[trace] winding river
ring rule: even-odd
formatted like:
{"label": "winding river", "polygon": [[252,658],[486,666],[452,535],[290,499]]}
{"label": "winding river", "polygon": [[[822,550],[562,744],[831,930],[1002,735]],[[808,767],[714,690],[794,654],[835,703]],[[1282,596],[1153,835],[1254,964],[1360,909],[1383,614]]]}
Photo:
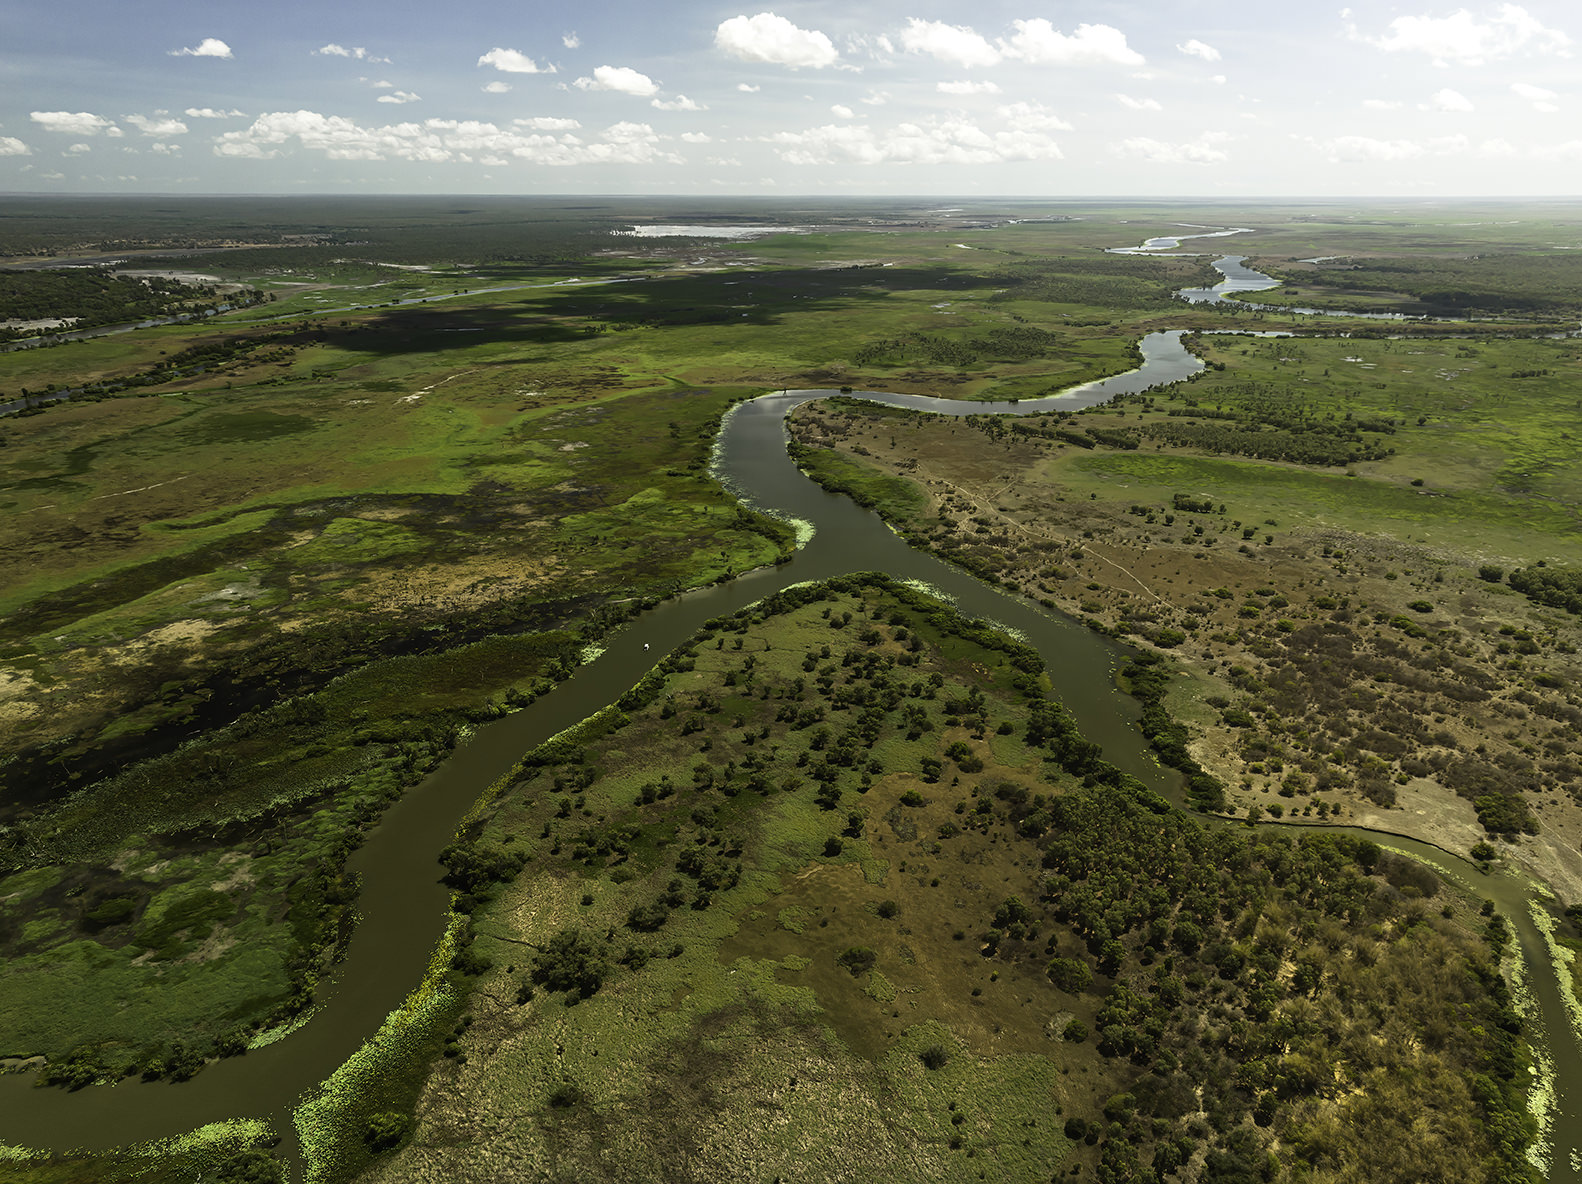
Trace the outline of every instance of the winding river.
{"label": "winding river", "polygon": [[[184,1133],[204,1124],[239,1117],[265,1117],[290,1143],[297,1101],[343,1063],[422,979],[447,914],[448,892],[439,882],[436,855],[483,788],[508,772],[522,753],[608,704],[710,618],[729,614],[791,584],[868,569],[926,582],[962,610],[1018,631],[1041,652],[1055,688],[1083,730],[1117,767],[1170,794],[1174,776],[1158,768],[1135,726],[1136,705],[1114,689],[1114,672],[1126,651],[1071,620],[1041,610],[909,546],[874,514],[819,488],[797,470],[786,453],[785,417],[799,404],[838,393],[825,389],[771,393],[737,406],[721,427],[714,472],[727,487],[759,510],[813,525],[813,537],[783,566],[751,572],[724,585],[676,597],[648,611],[609,639],[604,652],[528,707],[483,728],[391,809],[350,862],[362,879],[362,915],[345,958],[301,1031],[244,1056],[218,1061],[187,1084],[128,1082],[70,1092],[33,1087],[32,1075],[0,1076],[0,1143],[51,1149],[101,1149]],[[1553,1128],[1564,1145],[1582,1131],[1582,1063],[1541,935],[1528,915],[1529,885],[1512,875],[1483,876],[1462,859],[1423,844],[1371,833],[1380,844],[1428,859],[1482,897],[1493,899],[1517,931],[1537,1009],[1530,1019],[1535,1046],[1549,1050],[1557,1088]],[[1040,400],[977,403],[869,392],[854,397],[953,416],[1078,409],[1180,380],[1202,369],[1174,331],[1150,334],[1140,344],[1144,362],[1138,369]],[[1570,1147],[1560,1146],[1548,1179],[1569,1184],[1581,1180]],[[1239,258],[1217,264],[1229,283],[1246,282]]]}

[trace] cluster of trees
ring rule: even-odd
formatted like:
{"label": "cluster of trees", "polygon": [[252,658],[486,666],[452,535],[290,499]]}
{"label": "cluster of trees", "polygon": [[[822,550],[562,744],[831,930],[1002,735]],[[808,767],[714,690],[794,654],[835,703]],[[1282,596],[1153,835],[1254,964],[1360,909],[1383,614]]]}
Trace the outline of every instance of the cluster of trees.
{"label": "cluster of trees", "polygon": [[[1493,916],[1481,944],[1424,907],[1436,884],[1414,867],[1398,867],[1371,842],[1327,834],[1304,838],[1203,827],[1124,784],[1097,783],[1043,798],[1006,785],[995,796],[996,819],[1039,847],[1045,876],[1038,901],[1007,900],[982,938],[987,958],[1042,962],[1058,990],[1102,997],[1091,1028],[1101,1054],[1134,1070],[1100,1116],[1074,1118],[1067,1134],[1097,1147],[1100,1180],[1159,1182],[1196,1155],[1205,1156],[1205,1179],[1250,1181],[1277,1178],[1291,1160],[1347,1178],[1402,1181],[1421,1177],[1530,1182],[1524,1151],[1534,1132],[1522,1104],[1521,1024],[1496,964],[1508,930]],[[1066,1039],[1087,1039],[1087,1025],[1068,1027]],[[1393,1038],[1378,1040],[1381,1014]]]}
{"label": "cluster of trees", "polygon": [[1509,585],[1538,603],[1562,609],[1571,614],[1582,614],[1582,571],[1536,565],[1531,567],[1513,570],[1507,578]]}
{"label": "cluster of trees", "polygon": [[[1542,786],[1542,772],[1563,773],[1557,759],[1519,751],[1468,750],[1455,734],[1433,722],[1488,703],[1500,686],[1499,678],[1422,627],[1401,641],[1380,630],[1360,631],[1346,602],[1329,601],[1329,617],[1280,630],[1279,624],[1243,627],[1261,632],[1254,648],[1263,668],[1232,667],[1231,680],[1242,696],[1239,707],[1223,704],[1225,721],[1245,729],[1237,745],[1252,771],[1278,778],[1282,797],[1352,786],[1380,806],[1394,805],[1397,781],[1430,775],[1479,807],[1479,817],[1491,834],[1533,833],[1537,825],[1525,797]],[[1373,624],[1389,626],[1393,618],[1380,614]]]}
{"label": "cluster of trees", "polygon": [[937,365],[966,366],[981,360],[1016,361],[1045,357],[1060,346],[1061,338],[1056,334],[1030,326],[995,328],[985,334],[964,338],[954,338],[936,334],[906,333],[896,337],[865,343],[852,354],[854,365],[893,364],[912,359],[920,359]]}
{"label": "cluster of trees", "polygon": [[[133,322],[187,312],[214,304],[220,299],[214,285],[191,285],[167,278],[118,276],[104,269],[72,269],[58,270],[0,270],[0,321],[21,320],[72,319],[71,329]],[[17,337],[42,330],[0,329],[0,339]]]}
{"label": "cluster of trees", "polygon": [[1387,458],[1395,451],[1380,440],[1367,440],[1357,432],[1317,422],[1295,429],[1273,428],[1247,423],[1192,423],[1162,422],[1135,429],[1136,434],[1173,446],[1199,450],[1210,453],[1246,456],[1258,459],[1316,466],[1339,466]]}
{"label": "cluster of trees", "polygon": [[1019,260],[994,274],[996,282],[1005,290],[991,299],[998,301],[1032,301],[1086,306],[1091,309],[1168,309],[1176,305],[1175,292],[1183,286],[1213,284],[1221,278],[1205,262],[1197,261],[1184,265],[1180,260],[1167,260],[1142,256],[1105,255],[1096,257],[1065,257]]}
{"label": "cluster of trees", "polygon": [[1582,262],[1562,251],[1550,254],[1482,254],[1469,257],[1400,258],[1356,260],[1306,271],[1285,273],[1285,278],[1306,287],[1389,295],[1404,294],[1417,299],[1432,316],[1574,315],[1582,305],[1577,295],[1582,277]]}
{"label": "cluster of trees", "polygon": [[1138,726],[1165,764],[1183,773],[1189,801],[1197,808],[1209,812],[1219,812],[1226,807],[1224,783],[1205,770],[1191,753],[1189,747],[1191,735],[1187,727],[1173,718],[1164,706],[1171,669],[1163,656],[1143,652],[1133,657],[1121,671],[1123,686],[1144,707]]}

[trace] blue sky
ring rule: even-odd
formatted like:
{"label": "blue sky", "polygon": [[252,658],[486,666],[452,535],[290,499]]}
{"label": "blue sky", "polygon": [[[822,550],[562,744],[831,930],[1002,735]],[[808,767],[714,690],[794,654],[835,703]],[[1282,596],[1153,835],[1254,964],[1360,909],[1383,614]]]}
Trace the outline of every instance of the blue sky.
{"label": "blue sky", "polygon": [[1582,190],[1582,130],[1578,130],[1582,9],[1559,3],[1330,7],[1230,0],[932,3],[597,3],[578,7],[483,0],[244,4],[234,0],[88,0],[73,5],[11,4],[0,18],[0,192],[483,193],[1484,196],[1573,195]]}

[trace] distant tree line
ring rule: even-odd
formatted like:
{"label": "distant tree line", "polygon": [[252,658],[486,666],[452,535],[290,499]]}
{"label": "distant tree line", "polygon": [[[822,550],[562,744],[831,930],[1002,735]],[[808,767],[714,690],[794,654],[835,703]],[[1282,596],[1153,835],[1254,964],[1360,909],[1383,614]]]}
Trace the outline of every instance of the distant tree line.
{"label": "distant tree line", "polygon": [[[100,268],[38,271],[0,271],[0,321],[23,320],[73,319],[72,328],[85,328],[157,318],[212,305],[220,298],[214,285],[193,285],[166,278],[118,276]],[[29,331],[3,330],[7,339],[24,335]]]}

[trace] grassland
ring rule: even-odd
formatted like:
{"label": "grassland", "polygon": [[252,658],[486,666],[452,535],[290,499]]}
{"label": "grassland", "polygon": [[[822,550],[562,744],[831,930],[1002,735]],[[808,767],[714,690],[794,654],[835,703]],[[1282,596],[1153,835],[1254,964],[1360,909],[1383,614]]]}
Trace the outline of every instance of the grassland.
{"label": "grassland", "polygon": [[[1519,1161],[1480,1131],[1499,1128],[1520,1156],[1512,1045],[1495,1022],[1499,992],[1474,902],[1420,900],[1435,884],[1369,848],[1205,831],[1098,762],[1030,675],[1038,661],[920,596],[872,578],[798,591],[708,627],[609,712],[527,758],[516,780],[483,805],[448,860],[457,894],[458,949],[430,982],[449,1009],[375,1045],[356,1075],[312,1104],[312,1180],[487,1180],[506,1170],[548,1180],[718,1180],[803,1175],[825,1180],[994,1178],[1015,1181],[1202,1165],[1285,1180],[1321,1164],[1326,1178],[1395,1179],[1426,1162],[1441,1179],[1523,1178]],[[1390,1054],[1374,1041],[1367,997],[1419,974],[1471,975],[1449,998],[1397,994]],[[1446,1091],[1459,1060],[1496,1065],[1485,1092]],[[394,1149],[379,1152],[360,1134],[379,1121],[402,1132]],[[1429,1018],[1445,1006],[1489,1010],[1483,1025]],[[1131,859],[1154,868],[1153,889],[1115,874]],[[1292,1035],[1265,1048],[1247,1023]]]}

